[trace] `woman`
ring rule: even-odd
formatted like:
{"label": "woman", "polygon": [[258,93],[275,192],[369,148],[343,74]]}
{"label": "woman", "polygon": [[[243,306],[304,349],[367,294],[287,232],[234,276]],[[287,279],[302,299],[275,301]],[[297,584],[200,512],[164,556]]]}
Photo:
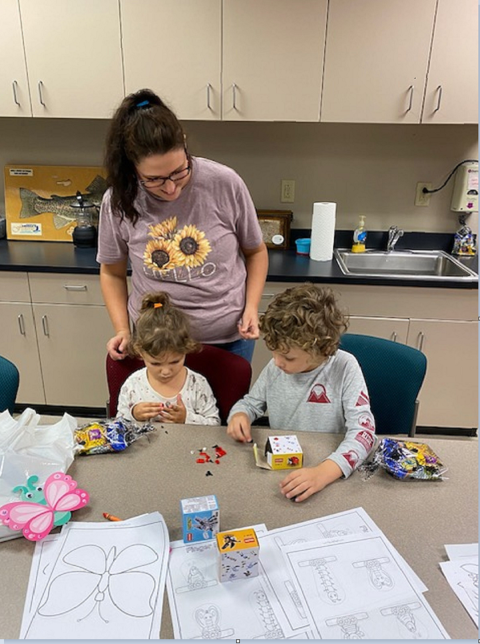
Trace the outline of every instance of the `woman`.
{"label": "woman", "polygon": [[[106,346],[112,359],[123,359],[130,337],[130,321],[135,322],[144,293],[158,290],[167,291],[175,305],[189,315],[194,340],[224,348],[251,360],[255,339],[259,337],[258,308],[268,269],[268,256],[252,199],[243,181],[232,169],[207,159],[192,157],[188,151],[184,132],[176,116],[152,91],[145,89],[125,97],[114,116],[107,136],[105,162],[110,186],[101,205],[97,261],[101,264],[100,277],[103,296],[116,333]],[[127,262],[132,269],[132,291],[127,293]]]}

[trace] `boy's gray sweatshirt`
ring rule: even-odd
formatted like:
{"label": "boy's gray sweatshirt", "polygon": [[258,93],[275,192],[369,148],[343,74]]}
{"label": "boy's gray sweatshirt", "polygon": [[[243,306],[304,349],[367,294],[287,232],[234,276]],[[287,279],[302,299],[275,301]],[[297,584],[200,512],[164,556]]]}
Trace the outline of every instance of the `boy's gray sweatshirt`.
{"label": "boy's gray sweatshirt", "polygon": [[[325,457],[319,457],[317,463],[327,458],[338,464],[346,478],[365,460],[375,444],[375,422],[371,412],[367,388],[360,366],[354,356],[342,350],[338,350],[335,355],[317,368],[309,372],[289,375],[276,367],[272,359],[263,370],[249,393],[232,407],[228,420],[236,413],[243,412],[247,414],[251,422],[262,416],[268,408],[269,424],[272,429],[292,431],[309,431],[345,433],[345,437],[335,452]],[[313,454],[309,460],[317,459]]]}

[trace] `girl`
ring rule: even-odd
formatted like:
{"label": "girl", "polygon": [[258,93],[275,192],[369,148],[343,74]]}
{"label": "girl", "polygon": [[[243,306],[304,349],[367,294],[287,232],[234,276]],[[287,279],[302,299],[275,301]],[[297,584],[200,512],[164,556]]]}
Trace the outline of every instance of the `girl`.
{"label": "girl", "polygon": [[146,366],[129,376],[121,388],[118,404],[118,414],[130,420],[147,421],[154,419],[169,423],[213,425],[220,425],[219,413],[211,387],[203,376],[188,369],[184,364],[186,354],[198,350],[199,346],[190,336],[188,317],[172,304],[168,294],[161,292],[148,294],[144,297],[131,342],[131,351],[143,359]]}

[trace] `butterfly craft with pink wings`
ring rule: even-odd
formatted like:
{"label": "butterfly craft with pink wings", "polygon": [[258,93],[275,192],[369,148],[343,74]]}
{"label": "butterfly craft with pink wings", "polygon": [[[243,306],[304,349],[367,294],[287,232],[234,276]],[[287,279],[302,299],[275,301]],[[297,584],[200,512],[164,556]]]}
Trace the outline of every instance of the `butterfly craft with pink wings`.
{"label": "butterfly craft with pink wings", "polygon": [[55,472],[47,478],[43,490],[46,504],[20,500],[6,504],[0,507],[0,521],[12,530],[22,530],[24,536],[31,541],[38,541],[44,538],[54,527],[56,513],[73,511],[83,507],[89,502],[89,495],[84,489],[77,489],[77,482],[72,477],[61,472]]}

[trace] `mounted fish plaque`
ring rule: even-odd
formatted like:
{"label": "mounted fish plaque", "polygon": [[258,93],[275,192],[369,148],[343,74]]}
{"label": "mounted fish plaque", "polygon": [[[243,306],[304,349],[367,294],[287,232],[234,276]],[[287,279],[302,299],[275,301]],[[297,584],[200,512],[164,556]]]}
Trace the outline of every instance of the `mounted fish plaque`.
{"label": "mounted fish plaque", "polygon": [[105,169],[101,167],[71,166],[40,166],[23,164],[5,166],[5,207],[7,230],[7,238],[11,240],[61,241],[72,242],[72,234],[77,222],[77,210],[71,205],[77,203],[77,191],[79,191],[84,199],[94,206],[97,213],[97,217],[93,224],[98,225],[98,213],[103,195],[107,188]]}

